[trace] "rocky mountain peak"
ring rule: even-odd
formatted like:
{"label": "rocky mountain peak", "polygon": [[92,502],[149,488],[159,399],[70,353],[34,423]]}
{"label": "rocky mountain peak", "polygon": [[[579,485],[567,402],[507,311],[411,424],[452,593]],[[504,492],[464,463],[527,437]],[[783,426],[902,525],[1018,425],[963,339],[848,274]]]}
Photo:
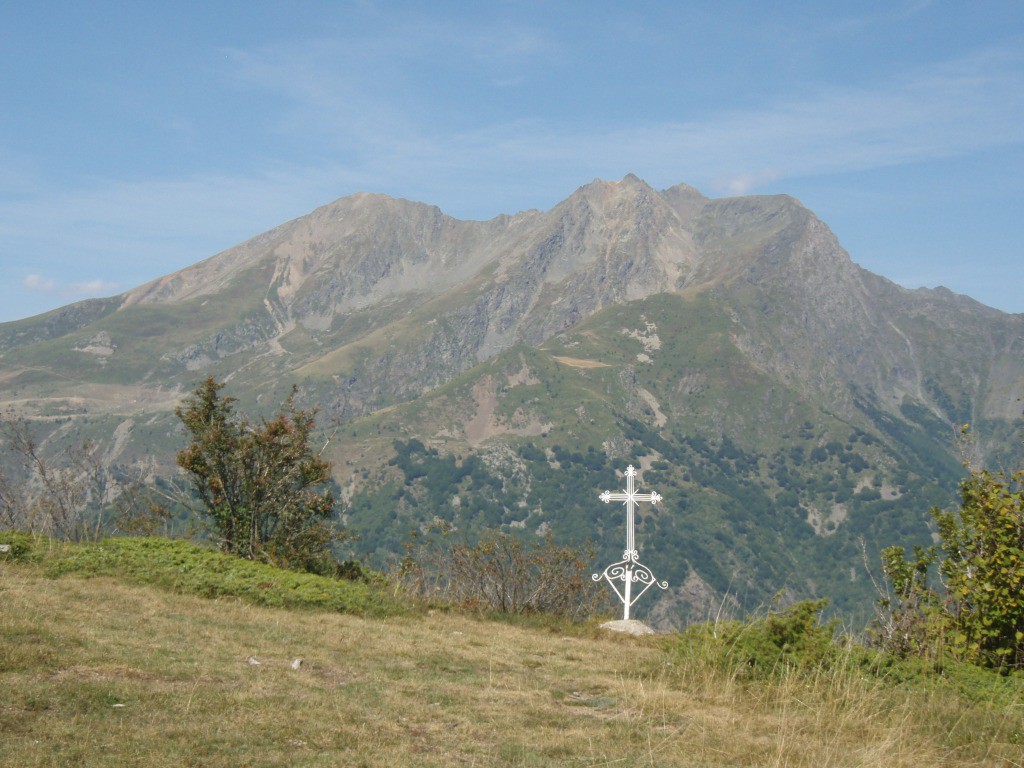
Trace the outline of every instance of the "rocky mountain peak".
{"label": "rocky mountain peak", "polygon": [[[916,318],[925,317],[939,330],[1003,316],[945,293],[906,291],[857,267],[825,224],[796,200],[784,195],[710,199],[683,183],[659,192],[632,173],[617,181],[593,180],[548,211],[528,211],[487,221],[459,221],[432,205],[363,192],[339,199],[203,261],[130,291],[116,301],[123,315],[144,304],[187,307],[188,318],[208,317],[204,324],[185,325],[178,347],[166,352],[169,360],[187,360],[187,374],[260,349],[273,351],[283,365],[309,366],[321,356],[326,371],[390,337],[388,350],[360,397],[364,408],[429,387],[518,343],[539,344],[611,306],[666,293],[690,296],[711,292],[736,317],[735,344],[757,365],[794,384],[835,393],[855,379],[861,389],[876,391],[892,407],[894,393],[909,392],[923,401],[935,401],[922,378],[897,361],[906,354]],[[37,332],[21,326],[11,341],[76,332],[79,325],[62,323]],[[109,369],[128,347],[113,335]],[[80,313],[83,330],[95,316]]]}
{"label": "rocky mountain peak", "polygon": [[628,174],[620,181],[606,181],[597,179],[581,187],[561,204],[557,207],[575,208],[589,206],[597,212],[615,212],[650,204],[651,199],[657,197],[658,193],[645,182],[632,174]]}

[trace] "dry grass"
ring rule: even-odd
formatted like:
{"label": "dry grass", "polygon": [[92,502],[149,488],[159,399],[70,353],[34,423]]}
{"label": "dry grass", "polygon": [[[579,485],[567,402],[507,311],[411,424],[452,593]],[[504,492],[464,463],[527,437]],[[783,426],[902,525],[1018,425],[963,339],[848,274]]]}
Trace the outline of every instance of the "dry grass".
{"label": "dry grass", "polygon": [[702,657],[670,658],[657,638],[610,637],[593,628],[575,636],[446,614],[383,619],[260,608],[234,601],[193,598],[107,579],[45,578],[31,565],[0,565],[0,764],[14,766],[454,766],[884,766],[1023,765],[1020,746],[1007,743],[1022,714],[977,706],[965,712],[946,696],[884,688],[847,672],[755,684],[741,682]]}

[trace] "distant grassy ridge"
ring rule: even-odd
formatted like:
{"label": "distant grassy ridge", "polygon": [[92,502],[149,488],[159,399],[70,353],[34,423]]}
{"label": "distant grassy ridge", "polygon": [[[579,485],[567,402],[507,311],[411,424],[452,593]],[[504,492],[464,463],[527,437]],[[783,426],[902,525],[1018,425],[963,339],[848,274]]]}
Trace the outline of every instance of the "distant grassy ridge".
{"label": "distant grassy ridge", "polygon": [[0,544],[9,543],[10,551],[0,554],[0,558],[39,562],[49,577],[66,575],[114,577],[131,583],[156,586],[176,592],[206,597],[233,597],[257,605],[295,609],[325,610],[364,616],[395,615],[409,610],[380,587],[362,582],[329,578],[308,573],[285,570],[267,564],[241,559],[187,541],[156,538],[110,538],[97,543],[79,544],[56,543],[44,537],[30,537],[25,534],[0,532]]}

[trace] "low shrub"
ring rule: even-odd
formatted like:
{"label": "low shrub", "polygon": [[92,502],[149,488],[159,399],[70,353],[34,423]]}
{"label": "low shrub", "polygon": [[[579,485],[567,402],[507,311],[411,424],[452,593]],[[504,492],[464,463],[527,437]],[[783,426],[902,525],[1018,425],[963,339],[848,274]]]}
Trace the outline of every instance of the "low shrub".
{"label": "low shrub", "polygon": [[972,663],[959,660],[948,654],[939,658],[933,657],[910,656],[903,658],[879,649],[854,646],[855,653],[849,658],[857,669],[889,687],[931,691],[940,690],[969,702],[1018,709],[1024,692],[1024,672],[984,668]]}
{"label": "low shrub", "polygon": [[501,530],[485,530],[475,543],[455,540],[450,524],[440,523],[423,535],[415,534],[407,547],[407,554],[394,578],[416,600],[442,603],[477,612],[515,615],[524,614],[546,614],[584,621],[605,605],[606,597],[589,575],[593,551],[556,544],[551,534],[541,537],[520,537]]}
{"label": "low shrub", "polygon": [[48,542],[47,537],[22,531],[0,531],[0,562],[36,562],[40,560]]}
{"label": "low shrub", "polygon": [[835,620],[821,624],[820,617],[827,603],[826,599],[798,602],[781,611],[773,611],[763,618],[746,621],[729,621],[694,625],[668,640],[671,651],[710,655],[718,666],[726,666],[743,678],[761,679],[792,671],[807,672],[819,670],[832,664],[838,656],[838,648],[835,642]]}

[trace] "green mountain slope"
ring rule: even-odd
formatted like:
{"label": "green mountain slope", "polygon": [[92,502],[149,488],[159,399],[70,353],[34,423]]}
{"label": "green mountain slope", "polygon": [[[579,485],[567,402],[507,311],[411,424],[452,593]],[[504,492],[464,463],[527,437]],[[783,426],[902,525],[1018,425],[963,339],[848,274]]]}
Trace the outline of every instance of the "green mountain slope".
{"label": "green mountain slope", "polygon": [[410,528],[438,517],[454,521],[465,535],[496,524],[529,534],[550,530],[563,541],[595,540],[601,565],[619,558],[623,544],[621,511],[594,501],[632,462],[666,503],[640,516],[642,557],[672,589],[646,603],[653,620],[674,626],[723,607],[738,611],[764,602],[785,587],[795,596],[829,596],[846,614],[864,613],[874,597],[866,567],[883,544],[927,542],[927,508],[953,503],[962,465],[955,436],[963,422],[976,426],[979,457],[991,463],[1011,461],[1021,444],[1020,415],[1024,393],[1024,316],[1004,314],[944,289],[910,291],[859,268],[815,215],[788,196],[709,199],[684,184],[658,192],[633,175],[616,182],[593,181],[547,212],[529,211],[484,222],[457,221],[431,206],[365,193],[342,199],[178,272],[111,299],[86,302],[0,328],[0,407],[33,419],[51,453],[88,438],[103,446],[102,460],[154,477],[171,475],[183,439],[172,410],[206,375],[224,379],[246,413],[270,413],[297,383],[300,406],[316,406],[332,437],[327,448],[346,501],[345,518],[377,565],[400,554]]}
{"label": "green mountain slope", "polygon": [[346,435],[348,460],[365,470],[356,474],[346,520],[380,564],[401,549],[408,531],[439,517],[470,533],[482,526],[506,526],[526,532],[553,532],[560,541],[595,541],[599,564],[619,560],[625,537],[622,509],[598,501],[600,490],[621,488],[625,466],[638,466],[642,486],[662,493],[664,503],[639,515],[637,537],[644,561],[673,588],[647,606],[656,621],[671,625],[703,617],[724,599],[734,610],[764,604],[783,587],[796,596],[829,596],[841,611],[863,615],[874,594],[863,557],[892,542],[926,542],[928,508],[949,503],[961,470],[942,435],[866,408],[850,419],[830,411],[827,403],[811,400],[751,364],[736,346],[737,324],[706,296],[661,295],[610,308],[537,348],[515,347],[424,398],[355,424]]}

